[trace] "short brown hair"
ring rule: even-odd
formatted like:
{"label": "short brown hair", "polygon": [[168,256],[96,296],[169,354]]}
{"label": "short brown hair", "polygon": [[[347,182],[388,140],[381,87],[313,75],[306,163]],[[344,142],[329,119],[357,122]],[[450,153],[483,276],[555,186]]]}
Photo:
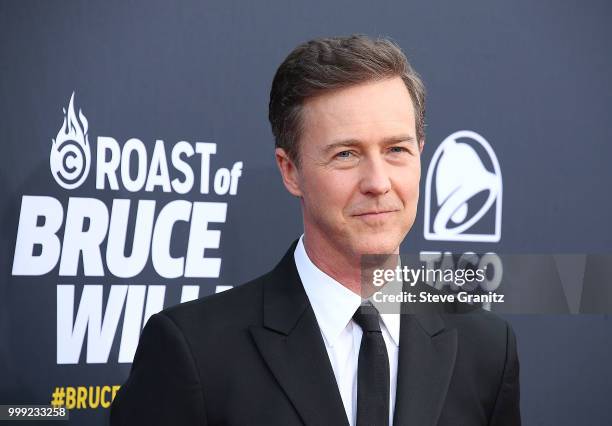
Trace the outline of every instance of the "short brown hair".
{"label": "short brown hair", "polygon": [[417,138],[420,143],[425,139],[425,89],[420,77],[413,69],[401,49],[393,42],[384,38],[374,39],[361,35],[352,36],[315,39],[302,44],[295,48],[278,68],[272,83],[269,105],[269,117],[276,146],[284,149],[292,160],[299,166],[299,148],[298,144],[302,131],[301,110],[305,100],[331,90],[343,88],[370,81],[391,78],[397,76],[401,77],[412,99],[415,115]]}

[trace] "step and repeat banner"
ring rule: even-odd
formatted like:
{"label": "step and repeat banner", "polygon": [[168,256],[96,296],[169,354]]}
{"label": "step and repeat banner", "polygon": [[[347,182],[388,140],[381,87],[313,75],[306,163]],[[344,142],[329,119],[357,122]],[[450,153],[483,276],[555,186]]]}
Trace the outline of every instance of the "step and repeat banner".
{"label": "step and repeat banner", "polygon": [[528,425],[611,425],[608,395],[612,381],[612,279],[612,199],[612,129],[610,125],[612,57],[612,6],[605,2],[535,1],[495,2],[331,2],[315,0],[301,3],[204,1],[170,2],[0,2],[0,146],[0,404],[39,404],[70,409],[70,424],[106,425],[111,401],[128,375],[142,328],[150,316],[166,307],[232,288],[271,269],[302,231],[299,203],[284,190],[274,162],[274,144],[267,118],[268,94],[275,69],[294,46],[311,38],[358,33],[389,37],[401,46],[427,86],[427,140],[422,157],[421,194],[417,219],[401,250],[416,255],[426,267],[451,269],[469,263],[490,271],[479,284],[468,289],[488,295],[504,289],[504,273],[522,286],[506,288],[506,310],[485,301],[484,307],[505,315],[517,332],[521,365],[523,422]]}

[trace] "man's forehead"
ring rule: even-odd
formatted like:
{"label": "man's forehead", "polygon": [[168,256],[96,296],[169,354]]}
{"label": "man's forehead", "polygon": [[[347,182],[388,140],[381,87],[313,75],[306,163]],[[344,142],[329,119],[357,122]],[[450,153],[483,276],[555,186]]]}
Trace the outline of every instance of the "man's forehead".
{"label": "man's forehead", "polygon": [[415,115],[411,97],[402,80],[398,78],[366,83],[326,93],[307,100],[304,104],[302,109],[303,129],[305,133],[317,133],[319,137],[324,136],[327,141],[336,141],[353,139],[362,141],[369,139],[366,134],[374,132],[377,139],[396,137],[400,135],[406,135],[414,137],[416,133]]}
{"label": "man's forehead", "polygon": [[308,143],[327,150],[339,146],[387,145],[397,143],[417,143],[415,116],[403,114],[398,117],[374,117],[364,114],[353,119],[345,119],[335,120],[335,116],[331,117],[323,114],[311,113],[304,118],[304,126],[302,136]]}

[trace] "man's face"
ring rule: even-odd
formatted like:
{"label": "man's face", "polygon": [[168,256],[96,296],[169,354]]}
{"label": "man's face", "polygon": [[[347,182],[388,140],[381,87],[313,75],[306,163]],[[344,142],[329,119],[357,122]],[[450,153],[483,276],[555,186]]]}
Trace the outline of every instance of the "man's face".
{"label": "man's face", "polygon": [[299,145],[301,163],[299,168],[292,171],[294,185],[287,185],[291,192],[302,197],[305,235],[309,245],[323,245],[347,256],[396,252],[401,242],[414,223],[419,192],[420,166],[420,146],[416,138],[415,113],[409,93],[400,77],[380,81],[370,82],[328,93],[308,100],[303,107],[303,133]]}

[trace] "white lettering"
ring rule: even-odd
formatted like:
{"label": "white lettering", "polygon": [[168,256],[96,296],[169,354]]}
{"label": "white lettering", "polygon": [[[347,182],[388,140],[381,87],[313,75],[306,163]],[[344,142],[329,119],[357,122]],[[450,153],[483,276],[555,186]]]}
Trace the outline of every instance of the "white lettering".
{"label": "white lettering", "polygon": [[[110,189],[115,190],[119,189],[116,173],[120,163],[120,149],[116,140],[110,137],[101,136],[97,138],[97,149],[96,184],[96,189],[101,190],[105,189],[105,176],[108,180]],[[107,153],[108,151],[110,154],[110,159],[106,161]]]}
{"label": "white lettering", "polygon": [[182,154],[186,155],[188,158],[194,156],[194,149],[188,142],[180,141],[173,146],[171,157],[174,168],[181,172],[185,177],[184,181],[181,182],[178,178],[173,179],[171,183],[174,191],[180,194],[186,194],[192,189],[194,182],[194,176],[192,168],[186,162],[181,159]]}
{"label": "white lettering", "polygon": [[210,163],[210,155],[216,153],[216,144],[212,143],[196,142],[196,147],[195,151],[201,155],[201,161],[200,192],[203,194],[209,194],[209,185]]}
{"label": "white lettering", "polygon": [[148,259],[151,243],[154,219],[155,201],[151,200],[140,200],[137,208],[134,236],[132,240],[131,256],[124,256],[127,234],[130,200],[124,199],[114,199],[112,208],[106,254],[107,269],[116,277],[127,278],[135,276],[143,270]]}
{"label": "white lettering", "polygon": [[[62,225],[63,217],[63,208],[59,201],[52,197],[23,195],[22,199],[12,271],[12,275],[42,275],[47,273],[55,267],[60,254],[61,246],[60,241],[56,234]],[[38,245],[41,249],[40,254],[34,256],[34,249]],[[43,223],[38,225],[39,218],[43,218]]]}
{"label": "white lettering", "polygon": [[125,310],[118,360],[119,363],[131,363],[134,357],[141,330],[141,320],[145,299],[146,286],[142,285],[130,285],[128,291],[125,306]]}
{"label": "white lettering", "polygon": [[236,195],[237,193],[238,180],[242,174],[242,170],[243,164],[242,162],[237,162],[232,166],[231,173],[231,184],[229,192],[230,195]]}
{"label": "white lettering", "polygon": [[[92,198],[80,198],[72,197],[69,199],[64,236],[64,244],[62,250],[59,274],[65,276],[76,276],[80,254],[82,253],[84,274],[88,276],[104,276],[100,246],[106,236],[106,232],[108,228],[109,216],[107,208],[102,201]],[[87,229],[84,229],[87,222]]]}
{"label": "white lettering", "polygon": [[187,251],[187,259],[185,269],[185,277],[210,278],[215,278],[219,277],[221,262],[221,258],[205,258],[205,249],[215,249],[219,248],[221,232],[217,230],[208,230],[208,223],[213,222],[224,223],[226,219],[227,203],[195,202],[193,206],[193,212],[191,222],[189,243]]}
{"label": "white lettering", "polygon": [[164,193],[165,192],[171,192],[171,189],[169,173],[163,140],[157,140],[154,149],[146,184],[145,191],[152,192],[155,188],[155,186],[161,186]]}
{"label": "white lettering", "polygon": [[[136,192],[142,189],[145,183],[147,163],[147,154],[145,146],[139,139],[133,138],[127,141],[123,147],[121,158],[121,176],[124,187],[131,192]],[[130,162],[132,153],[136,153],[137,158],[136,176],[133,180],[130,174]]]}
{"label": "white lettering", "polygon": [[112,285],[106,307],[106,312],[102,320],[102,303],[103,287],[99,285],[85,285],[83,289],[76,317],[73,324],[75,285],[57,285],[57,364],[78,364],[85,334],[87,330],[87,363],[107,363],[109,354],[123,307],[128,285]]}
{"label": "white lettering", "polygon": [[[170,253],[170,247],[172,232],[175,222],[182,221],[188,222],[191,214],[191,203],[184,200],[175,200],[163,207],[159,214],[155,227],[152,244],[152,261],[156,271],[160,275],[165,278],[178,278],[183,274],[184,264],[184,257],[173,258]],[[189,241],[191,241],[195,238],[190,235]]]}

